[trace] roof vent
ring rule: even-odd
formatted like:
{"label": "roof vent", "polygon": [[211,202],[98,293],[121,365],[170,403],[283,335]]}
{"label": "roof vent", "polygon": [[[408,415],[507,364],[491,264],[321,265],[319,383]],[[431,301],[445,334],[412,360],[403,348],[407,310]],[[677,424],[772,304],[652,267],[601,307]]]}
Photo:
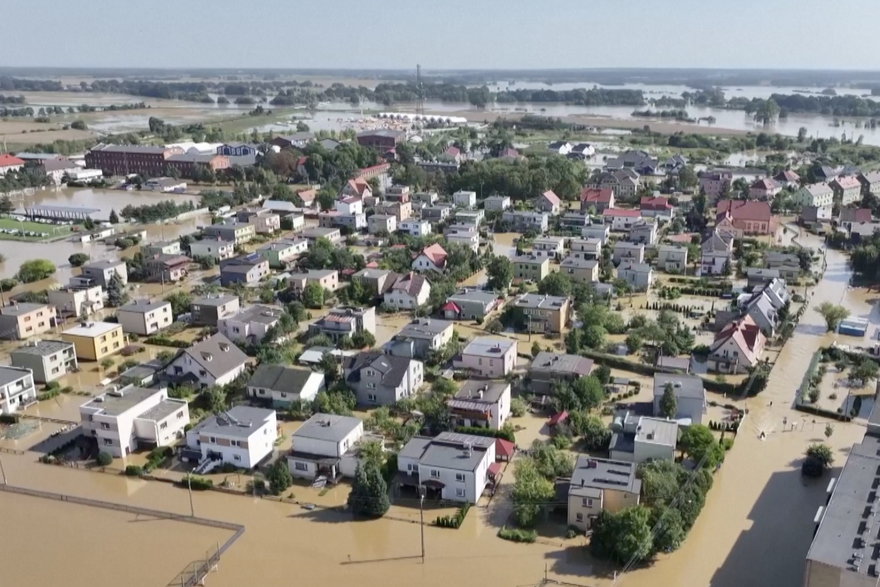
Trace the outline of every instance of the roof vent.
{"label": "roof vent", "polygon": [[207,352],[202,352],[201,354],[203,358],[207,361],[212,361],[213,357],[213,356],[211,353]]}

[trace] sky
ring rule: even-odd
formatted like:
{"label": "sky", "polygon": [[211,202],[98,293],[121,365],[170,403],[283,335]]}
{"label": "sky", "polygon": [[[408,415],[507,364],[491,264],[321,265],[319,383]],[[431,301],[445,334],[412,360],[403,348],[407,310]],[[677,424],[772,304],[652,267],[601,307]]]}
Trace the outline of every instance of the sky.
{"label": "sky", "polygon": [[0,66],[211,68],[283,68],[412,69],[418,62],[426,69],[553,69],[619,67],[851,69],[880,70],[880,3],[876,0],[655,0],[376,0],[79,0],[70,3],[59,0],[0,0],[0,37],[5,48]]}

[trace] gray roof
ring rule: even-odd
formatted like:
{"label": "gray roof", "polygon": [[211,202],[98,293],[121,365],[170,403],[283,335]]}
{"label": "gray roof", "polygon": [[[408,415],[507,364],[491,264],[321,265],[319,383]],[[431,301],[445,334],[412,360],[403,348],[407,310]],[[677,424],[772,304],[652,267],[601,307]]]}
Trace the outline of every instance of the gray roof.
{"label": "gray roof", "polygon": [[133,301],[118,308],[118,311],[137,313],[147,313],[165,306],[170,306],[170,302],[162,300],[139,299]]}
{"label": "gray roof", "polygon": [[418,436],[413,436],[398,453],[398,458],[403,458],[420,459],[429,445],[433,440],[433,438]]}
{"label": "gray roof", "polygon": [[353,278],[366,279],[378,279],[387,276],[392,273],[390,270],[374,268],[366,268],[359,271],[353,275]]}
{"label": "gray roof", "polygon": [[560,268],[576,268],[591,269],[598,265],[598,261],[594,259],[583,259],[571,256],[564,259],[560,264]]}
{"label": "gray roof", "polygon": [[73,349],[73,344],[62,340],[35,340],[10,351],[10,355],[19,354],[24,354],[42,356],[50,356],[58,352],[69,348]]}
{"label": "gray roof", "polygon": [[369,130],[363,131],[357,134],[357,137],[377,136],[382,137],[399,138],[405,136],[406,132],[401,130],[381,129],[376,130]]}
{"label": "gray roof", "polygon": [[[464,471],[474,471],[484,458],[486,450],[496,442],[494,438],[461,434],[448,432],[444,432],[432,439],[427,439],[420,437],[415,437],[409,441],[400,454],[405,457],[418,458],[420,465],[431,467]],[[466,450],[469,445],[471,450]]]}
{"label": "gray roof", "polygon": [[160,421],[188,406],[186,406],[186,402],[182,400],[173,401],[169,399],[163,399],[156,405],[137,416],[137,418],[155,421]]}
{"label": "gray roof", "polygon": [[252,375],[248,381],[247,386],[269,389],[269,390],[294,394],[300,394],[303,388],[313,375],[323,375],[304,368],[296,368],[277,365],[261,364]]}
{"label": "gray roof", "polygon": [[674,389],[676,398],[705,399],[705,394],[703,382],[701,378],[693,375],[675,374],[662,374],[658,373],[654,375],[654,386],[653,393],[654,397],[662,397],[665,385],[671,383]]}
{"label": "gray roof", "polygon": [[479,303],[485,305],[493,303],[498,299],[498,295],[491,291],[475,290],[463,290],[447,298],[447,301],[459,301]]}
{"label": "gray roof", "polygon": [[621,264],[617,271],[631,271],[637,273],[649,273],[653,270],[650,264],[642,263],[632,263],[626,262]]}
{"label": "gray roof", "polygon": [[193,300],[192,305],[195,306],[221,306],[239,298],[234,295],[218,295],[216,296],[212,295],[210,296],[200,297]]}
{"label": "gray roof", "polygon": [[466,400],[471,402],[486,403],[497,403],[504,393],[511,385],[505,381],[486,381],[468,380],[454,395],[454,400]]}
{"label": "gray roof", "polygon": [[261,305],[257,304],[243,309],[226,319],[241,322],[255,322],[270,325],[276,322],[284,312],[280,307],[274,306]]}
{"label": "gray roof", "polygon": [[667,420],[659,418],[641,417],[635,435],[637,442],[656,444],[675,447],[678,439],[678,425],[676,421],[672,420]]}
{"label": "gray roof", "polygon": [[622,249],[632,249],[643,250],[645,247],[645,245],[640,243],[633,243],[626,241],[618,241],[613,245],[613,250]]}
{"label": "gray roof", "polygon": [[400,385],[408,370],[411,358],[388,355],[375,351],[361,352],[354,356],[346,357],[343,361],[343,369],[350,372],[347,381],[356,382],[360,380],[362,369],[368,367],[382,374],[382,385],[395,388]]}
{"label": "gray roof", "polygon": [[746,273],[748,278],[757,277],[768,279],[780,278],[780,273],[777,269],[773,269],[761,268],[752,267],[747,269]]}
{"label": "gray roof", "polygon": [[514,256],[511,260],[515,263],[542,265],[545,263],[549,263],[549,257],[539,257],[532,255],[520,255],[518,256]]}
{"label": "gray roof", "polygon": [[362,425],[362,421],[358,418],[346,416],[316,413],[299,427],[292,435],[293,441],[295,446],[296,438],[304,438],[340,442],[359,426]]}
{"label": "gray roof", "polygon": [[84,269],[91,268],[102,270],[111,269],[115,269],[121,265],[125,265],[125,262],[120,260],[101,260],[93,262],[87,263],[82,266]]}
{"label": "gray roof", "polygon": [[188,348],[181,351],[188,355],[216,379],[232,371],[247,362],[247,355],[226,337],[221,334],[215,334],[209,338]]}
{"label": "gray roof", "polygon": [[102,410],[103,414],[110,416],[118,416],[126,412],[135,406],[156,394],[162,391],[157,389],[136,387],[132,386],[121,389],[119,392],[110,392],[91,399],[82,406]]}
{"label": "gray roof", "polygon": [[803,187],[809,193],[814,196],[824,195],[828,194],[833,193],[833,189],[826,183],[818,183],[814,184],[810,184]]}
{"label": "gray roof", "polygon": [[48,304],[38,303],[13,303],[15,304],[0,307],[0,314],[7,316],[19,316],[27,314],[50,306]]}
{"label": "gray roof", "polygon": [[232,436],[240,438],[248,438],[270,418],[275,412],[275,410],[245,406],[236,406],[226,411],[208,418],[196,426],[194,430],[208,435],[215,434],[226,436]]}
{"label": "gray roof", "polygon": [[711,235],[704,240],[701,245],[701,249],[703,253],[716,252],[728,252],[728,247],[734,240],[734,235],[726,231],[714,230]]}
{"label": "gray roof", "polygon": [[412,321],[401,329],[395,337],[418,339],[432,339],[435,335],[443,332],[447,329],[453,326],[453,322],[428,318],[420,318]]}
{"label": "gray roof", "polygon": [[482,337],[477,337],[468,344],[466,348],[462,351],[462,354],[486,357],[498,357],[512,347],[516,348],[516,341],[504,338]]}
{"label": "gray roof", "polygon": [[0,366],[0,386],[3,386],[21,379],[32,374],[31,369],[7,366]]}
{"label": "gray roof", "polygon": [[521,295],[515,302],[515,306],[521,308],[559,310],[569,301],[569,297],[557,296],[553,296],[529,293]]}
{"label": "gray roof", "polygon": [[630,453],[634,453],[635,445],[635,433],[619,432],[614,432],[609,445],[609,451],[623,452]]}
{"label": "gray roof", "polygon": [[765,254],[765,260],[768,262],[789,264],[790,265],[799,266],[799,258],[794,254],[775,251],[767,251]]}
{"label": "gray roof", "polygon": [[[258,248],[258,251],[283,251],[295,246],[296,246],[297,241],[281,240],[278,241],[270,242]],[[303,241],[306,239],[299,239]]]}
{"label": "gray roof", "polygon": [[564,354],[557,354],[543,351],[534,357],[531,366],[531,371],[554,373],[574,374],[580,376],[585,375],[589,375],[593,368],[594,363],[593,360],[578,355]]}
{"label": "gray roof", "polygon": [[640,494],[641,481],[635,477],[636,467],[635,463],[593,458],[587,455],[579,455],[571,479],[571,490],[576,490],[582,487],[609,489]]}
{"label": "gray roof", "polygon": [[109,144],[107,145],[98,145],[92,149],[94,151],[121,152],[147,154],[162,154],[171,149],[161,146],[128,145],[115,145]]}

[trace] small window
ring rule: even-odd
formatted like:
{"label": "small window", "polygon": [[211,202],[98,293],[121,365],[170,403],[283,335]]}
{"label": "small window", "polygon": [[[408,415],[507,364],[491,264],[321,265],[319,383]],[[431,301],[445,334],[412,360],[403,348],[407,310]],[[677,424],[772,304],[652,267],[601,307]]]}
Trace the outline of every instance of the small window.
{"label": "small window", "polygon": [[584,507],[588,507],[592,508],[593,506],[593,499],[587,498],[583,498],[582,503]]}
{"label": "small window", "polygon": [[434,469],[430,470],[430,476],[433,478],[439,478],[440,476],[440,471],[438,470],[432,470]]}
{"label": "small window", "polygon": [[111,428],[109,423],[103,422],[101,424],[101,428],[105,430],[109,430]]}
{"label": "small window", "polygon": [[374,383],[367,383],[367,388],[370,389],[376,389],[376,384]]}
{"label": "small window", "polygon": [[579,513],[581,512],[577,513],[576,514],[576,521],[578,522],[582,522],[584,521],[584,517],[583,513]]}
{"label": "small window", "polygon": [[181,411],[177,413],[177,419],[182,419],[184,414],[183,411]]}
{"label": "small window", "polygon": [[369,402],[373,403],[377,403],[377,395],[375,394],[368,394],[367,398]]}
{"label": "small window", "polygon": [[456,488],[455,495],[456,493],[456,497],[464,498],[466,494],[465,489],[461,488]]}
{"label": "small window", "polygon": [[308,471],[309,468],[307,463],[296,461],[294,465],[295,470],[302,471]]}
{"label": "small window", "polygon": [[160,429],[166,429],[168,425],[167,422],[162,422],[160,425]]}
{"label": "small window", "polygon": [[465,475],[461,473],[456,473],[455,477],[456,481],[460,482],[464,482],[465,480]]}
{"label": "small window", "polygon": [[209,437],[209,442],[213,444],[214,443],[216,443],[216,438],[214,437]]}
{"label": "small window", "polygon": [[113,440],[110,438],[104,438],[103,441],[104,445],[113,445]]}
{"label": "small window", "polygon": [[241,461],[241,456],[236,454],[232,456],[235,461]]}

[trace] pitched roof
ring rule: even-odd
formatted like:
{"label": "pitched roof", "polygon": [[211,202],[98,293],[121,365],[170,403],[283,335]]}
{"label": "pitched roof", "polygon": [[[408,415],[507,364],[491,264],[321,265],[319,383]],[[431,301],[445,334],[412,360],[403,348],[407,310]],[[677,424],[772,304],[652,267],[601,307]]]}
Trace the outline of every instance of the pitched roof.
{"label": "pitched roof", "polygon": [[738,320],[729,322],[722,329],[716,336],[713,343],[710,348],[711,353],[715,351],[728,341],[732,339],[751,365],[759,358],[756,355],[757,346],[763,336],[759,328],[751,317],[747,315]]}
{"label": "pitched roof", "polygon": [[773,179],[777,181],[790,183],[793,182],[798,182],[800,178],[798,174],[793,171],[789,170],[784,170],[774,175]]}
{"label": "pitched roof", "polygon": [[669,210],[673,208],[673,206],[669,204],[668,198],[664,197],[642,197],[640,201],[640,210],[647,210],[655,211],[664,210]]}
{"label": "pitched roof", "polygon": [[583,202],[610,203],[613,196],[613,190],[609,188],[585,188],[581,190],[580,199]]}
{"label": "pitched roof", "polygon": [[359,353],[355,356],[347,357],[343,360],[343,371],[351,371],[346,380],[357,383],[361,378],[361,370],[368,367],[382,374],[382,385],[388,387],[396,387],[400,385],[407,373],[410,363],[410,358],[384,354],[381,352],[370,351]]}
{"label": "pitched roof", "polygon": [[419,294],[427,281],[425,277],[416,273],[411,271],[398,279],[391,288],[392,291],[403,292],[410,296],[414,297]]}
{"label": "pitched roof", "polygon": [[25,162],[21,159],[10,154],[0,154],[0,167],[4,167],[19,166],[24,165]]}
{"label": "pitched roof", "polygon": [[757,201],[727,200],[723,200],[718,203],[717,210],[717,221],[722,220],[725,216],[729,216],[732,220],[738,220],[759,221],[770,222],[772,215],[770,203]]}
{"label": "pitched roof", "polygon": [[778,187],[777,183],[773,179],[767,178],[763,178],[765,179],[760,179],[751,184],[750,188],[758,190],[772,190]]}
{"label": "pitched roof", "polygon": [[310,190],[305,190],[297,192],[297,196],[305,203],[313,201],[317,196],[317,191],[313,189],[308,189]]}
{"label": "pitched roof", "polygon": [[181,351],[181,354],[186,354],[202,367],[215,379],[219,378],[239,367],[247,362],[247,355],[226,337],[218,333],[201,342]]}
{"label": "pitched roof", "polygon": [[445,264],[448,254],[439,244],[435,243],[422,250],[421,255],[426,256],[436,267],[442,268]]}
{"label": "pitched roof", "polygon": [[247,385],[249,387],[257,387],[285,393],[300,394],[312,376],[319,376],[323,378],[322,374],[314,372],[309,369],[288,367],[280,365],[261,364],[249,379]]}
{"label": "pitched roof", "polygon": [[542,197],[546,200],[553,205],[559,205],[561,202],[560,198],[551,190],[543,192]]}
{"label": "pitched roof", "polygon": [[359,196],[363,196],[366,191],[371,189],[366,180],[360,177],[353,179],[348,179],[347,186],[354,190]]}
{"label": "pitched roof", "polygon": [[626,209],[614,208],[608,208],[603,211],[603,217],[641,217],[641,211],[639,210]]}
{"label": "pitched roof", "polygon": [[701,250],[703,253],[720,252],[729,252],[733,242],[735,240],[734,235],[727,231],[715,229],[701,244]]}
{"label": "pitched roof", "polygon": [[861,184],[856,177],[851,175],[849,176],[840,176],[829,182],[832,187],[837,187],[843,190],[856,188],[860,188]]}
{"label": "pitched roof", "polygon": [[826,183],[816,183],[807,185],[803,187],[810,195],[814,196],[819,196],[828,194],[833,192],[831,186]]}
{"label": "pitched roof", "polygon": [[[840,216],[839,218],[840,222],[856,222],[860,223],[865,222],[870,222],[872,219],[872,213],[870,209],[862,208],[854,209],[844,208],[840,210]],[[877,181],[880,181],[879,177]]]}

